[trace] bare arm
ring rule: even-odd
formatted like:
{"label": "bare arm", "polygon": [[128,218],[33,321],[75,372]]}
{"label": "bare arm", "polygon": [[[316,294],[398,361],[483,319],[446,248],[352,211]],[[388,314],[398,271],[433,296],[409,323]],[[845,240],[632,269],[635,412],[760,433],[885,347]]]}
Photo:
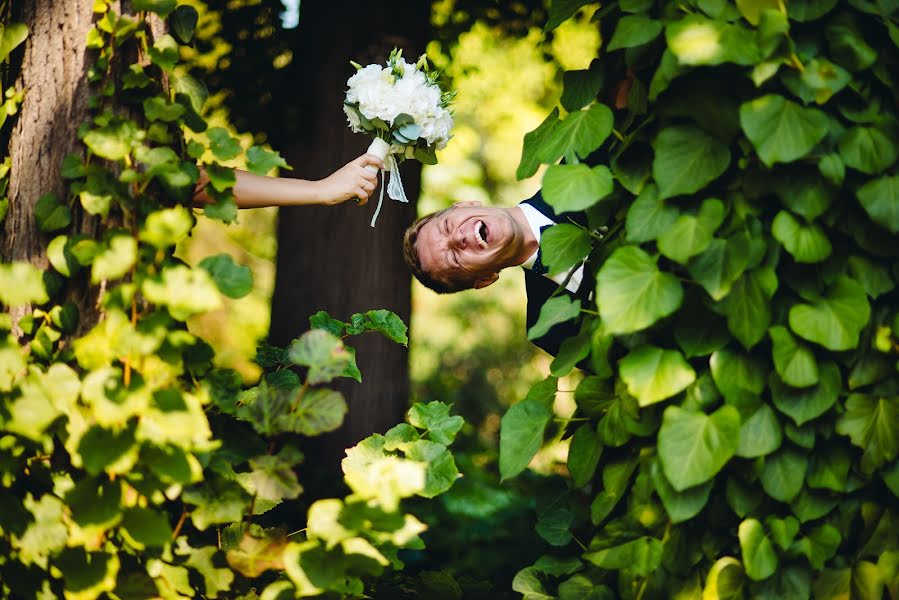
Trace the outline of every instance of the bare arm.
{"label": "bare arm", "polygon": [[[376,157],[368,154],[364,154],[339,169],[324,179],[316,181],[279,177],[260,176],[245,171],[235,170],[236,182],[232,191],[239,208],[255,208],[273,206],[332,205],[341,203],[352,198],[360,198],[360,204],[365,204],[377,183],[377,172],[366,169],[366,164],[382,169],[383,163]],[[209,204],[214,202],[205,191],[209,180],[204,169],[201,173],[194,196],[194,201],[200,204]]]}

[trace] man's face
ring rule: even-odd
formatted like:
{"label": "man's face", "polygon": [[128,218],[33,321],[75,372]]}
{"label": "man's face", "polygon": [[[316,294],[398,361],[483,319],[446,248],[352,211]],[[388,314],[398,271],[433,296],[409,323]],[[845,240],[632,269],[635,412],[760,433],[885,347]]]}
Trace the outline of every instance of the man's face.
{"label": "man's face", "polygon": [[514,264],[524,245],[524,233],[519,223],[513,219],[508,210],[494,207],[483,207],[480,202],[459,202],[429,221],[419,231],[416,244],[419,260],[424,271],[434,278],[444,281],[470,281],[476,289],[495,282],[501,269]]}

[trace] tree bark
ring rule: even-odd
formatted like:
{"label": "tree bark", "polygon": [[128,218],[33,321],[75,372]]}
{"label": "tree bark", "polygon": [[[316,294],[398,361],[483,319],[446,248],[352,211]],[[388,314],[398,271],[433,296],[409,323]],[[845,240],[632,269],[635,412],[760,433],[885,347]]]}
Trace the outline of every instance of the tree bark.
{"label": "tree bark", "polygon": [[[400,315],[408,324],[410,312],[410,276],[402,260],[402,233],[415,217],[420,181],[420,164],[409,160],[400,168],[410,204],[401,204],[387,198],[375,228],[368,226],[377,202],[378,188],[365,208],[349,203],[336,207],[281,209],[279,217],[277,273],[272,308],[271,343],[282,346],[309,328],[308,316],[323,309],[336,318],[347,319],[351,313],[386,307]],[[354,72],[349,60],[365,64],[385,61],[393,46],[402,48],[410,62],[423,52],[429,35],[430,1],[400,0],[386,4],[334,0],[303,3],[294,48],[295,63],[291,75],[297,86],[295,96],[280,100],[301,105],[299,135],[289,140],[273,139],[299,177],[318,180],[366,150],[370,140],[349,130],[342,108],[348,77]],[[342,429],[326,438],[317,450],[330,463],[347,448],[373,432],[382,432],[403,419],[409,395],[407,349],[372,333],[349,341],[357,349],[358,365],[363,375],[363,384],[345,384],[342,389],[349,403],[349,412]]]}

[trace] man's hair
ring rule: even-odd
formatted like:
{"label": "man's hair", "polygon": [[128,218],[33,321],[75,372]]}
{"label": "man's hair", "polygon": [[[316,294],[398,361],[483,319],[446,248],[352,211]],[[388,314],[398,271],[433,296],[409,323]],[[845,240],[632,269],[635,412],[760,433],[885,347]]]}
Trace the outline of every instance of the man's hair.
{"label": "man's hair", "polygon": [[403,256],[404,260],[414,276],[422,285],[440,294],[453,293],[473,288],[475,282],[460,280],[439,280],[426,272],[422,267],[416,244],[420,232],[424,225],[448,211],[451,207],[418,218],[405,230],[403,244]]}

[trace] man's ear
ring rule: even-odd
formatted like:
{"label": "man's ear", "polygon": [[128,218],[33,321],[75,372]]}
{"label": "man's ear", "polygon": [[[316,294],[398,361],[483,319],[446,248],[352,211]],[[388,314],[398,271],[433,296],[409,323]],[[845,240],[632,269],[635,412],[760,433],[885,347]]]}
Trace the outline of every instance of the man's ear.
{"label": "man's ear", "polygon": [[475,281],[474,285],[474,289],[480,289],[488,286],[492,284],[499,279],[499,272],[495,272],[488,275],[482,277]]}
{"label": "man's ear", "polygon": [[467,201],[459,201],[454,203],[453,207],[478,207],[482,206],[482,202],[477,200],[471,200]]}

